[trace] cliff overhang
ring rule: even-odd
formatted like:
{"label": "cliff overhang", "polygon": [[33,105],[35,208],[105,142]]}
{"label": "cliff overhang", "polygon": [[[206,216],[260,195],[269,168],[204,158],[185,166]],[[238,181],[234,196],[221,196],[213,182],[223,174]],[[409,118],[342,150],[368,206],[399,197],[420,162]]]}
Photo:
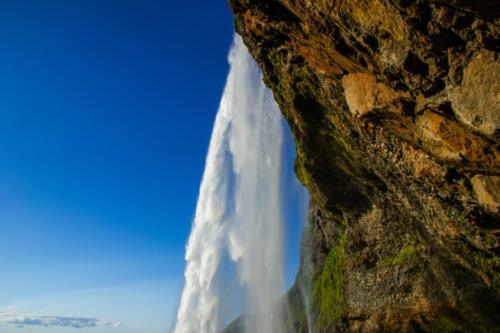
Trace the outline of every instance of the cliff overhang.
{"label": "cliff overhang", "polygon": [[[312,204],[308,230],[302,246],[303,262],[296,282],[309,285],[316,332],[498,332],[500,328],[499,228],[500,223],[500,116],[499,5],[497,1],[379,0],[322,1],[294,0],[229,0],[235,16],[235,28],[262,69],[264,77],[292,130],[297,146],[296,174],[312,195]],[[304,324],[296,323],[296,332],[305,331]]]}

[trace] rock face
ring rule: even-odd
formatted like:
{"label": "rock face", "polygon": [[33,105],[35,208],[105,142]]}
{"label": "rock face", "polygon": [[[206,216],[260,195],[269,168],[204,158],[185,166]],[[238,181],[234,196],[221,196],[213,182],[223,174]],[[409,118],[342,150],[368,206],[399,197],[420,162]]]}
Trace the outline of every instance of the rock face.
{"label": "rock face", "polygon": [[[317,332],[500,332],[500,268],[498,232],[500,228],[500,121],[499,2],[463,0],[230,0],[236,28],[262,69],[266,83],[271,89],[294,134],[297,148],[296,174],[312,195],[310,219],[302,247],[303,261],[293,293],[300,287],[307,291],[302,303],[310,305],[309,325]],[[307,332],[303,314],[289,319],[296,332]]]}

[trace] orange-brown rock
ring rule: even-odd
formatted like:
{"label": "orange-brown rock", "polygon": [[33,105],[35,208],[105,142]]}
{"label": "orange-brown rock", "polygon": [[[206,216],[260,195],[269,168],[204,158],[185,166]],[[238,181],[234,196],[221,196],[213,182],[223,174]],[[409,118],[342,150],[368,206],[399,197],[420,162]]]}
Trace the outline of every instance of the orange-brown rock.
{"label": "orange-brown rock", "polygon": [[[498,242],[500,225],[498,180],[500,176],[499,88],[500,2],[492,0],[477,1],[467,0],[228,0],[235,15],[235,27],[263,71],[264,77],[292,130],[297,147],[296,174],[312,195],[311,212],[302,244],[302,261],[296,284],[287,296],[293,310],[287,318],[288,332],[307,332],[310,327],[316,332],[500,332],[500,264]],[[310,311],[309,322],[305,321],[304,306]],[[307,297],[300,297],[299,286]]]}
{"label": "orange-brown rock", "polygon": [[478,201],[484,208],[494,213],[499,214],[500,212],[500,176],[493,176],[475,175],[471,180],[473,187],[475,193]]}
{"label": "orange-brown rock", "polygon": [[390,87],[382,83],[376,82],[376,78],[372,75],[365,73],[354,73],[345,75],[342,79],[345,97],[349,109],[354,116],[361,116],[373,111],[382,109],[397,113],[401,113],[402,109],[401,105],[395,105],[392,103],[403,95],[395,91]]}
{"label": "orange-brown rock", "polygon": [[462,83],[456,88],[450,88],[450,100],[454,110],[460,120],[475,129],[487,135],[491,136],[500,131],[500,61],[497,53],[483,49],[476,53],[468,64],[464,69]]}

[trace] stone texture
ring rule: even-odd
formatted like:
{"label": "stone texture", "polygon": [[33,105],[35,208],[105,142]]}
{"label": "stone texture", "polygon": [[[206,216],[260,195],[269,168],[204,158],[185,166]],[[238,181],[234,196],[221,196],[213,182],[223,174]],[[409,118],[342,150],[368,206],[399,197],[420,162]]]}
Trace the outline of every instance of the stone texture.
{"label": "stone texture", "polygon": [[473,187],[474,191],[479,202],[484,208],[494,213],[500,213],[500,176],[493,176],[475,175],[471,180]]}
{"label": "stone texture", "polygon": [[352,114],[356,116],[361,116],[378,109],[385,108],[389,109],[394,112],[399,113],[403,111],[401,105],[393,105],[394,101],[402,96],[386,85],[376,82],[375,76],[365,73],[354,73],[345,75],[342,80],[346,102]]}
{"label": "stone texture", "polygon": [[450,89],[450,99],[454,110],[460,120],[477,130],[487,135],[493,135],[500,129],[500,62],[497,56],[494,52],[486,50],[481,50],[475,54],[464,70],[462,83],[459,87]]}
{"label": "stone texture", "polygon": [[[229,0],[235,16],[235,27],[263,71],[264,76],[293,132],[297,147],[296,174],[312,195],[311,213],[302,244],[302,262],[296,285],[287,298],[296,300],[296,289],[302,285],[310,287],[303,304],[312,303],[312,323],[316,332],[500,332],[500,267],[498,240],[497,180],[500,175],[500,138],[498,134],[498,99],[499,1],[442,0]],[[290,332],[306,332],[302,316],[298,315]],[[330,287],[323,282],[325,277],[332,280]]]}

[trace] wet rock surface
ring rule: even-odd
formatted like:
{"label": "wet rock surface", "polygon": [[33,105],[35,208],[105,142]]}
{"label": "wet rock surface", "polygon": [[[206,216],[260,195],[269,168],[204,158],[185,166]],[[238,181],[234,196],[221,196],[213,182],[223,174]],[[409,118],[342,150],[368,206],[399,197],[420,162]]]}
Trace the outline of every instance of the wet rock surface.
{"label": "wet rock surface", "polygon": [[[296,174],[312,195],[312,204],[308,228],[302,247],[303,261],[296,283],[309,285],[307,300],[311,305],[315,332],[500,332],[500,260],[498,256],[500,150],[499,49],[499,1],[319,0],[229,0],[235,16],[235,26],[263,71],[265,82],[271,89],[294,134],[297,148]],[[297,315],[292,331],[307,331],[303,316]]]}

